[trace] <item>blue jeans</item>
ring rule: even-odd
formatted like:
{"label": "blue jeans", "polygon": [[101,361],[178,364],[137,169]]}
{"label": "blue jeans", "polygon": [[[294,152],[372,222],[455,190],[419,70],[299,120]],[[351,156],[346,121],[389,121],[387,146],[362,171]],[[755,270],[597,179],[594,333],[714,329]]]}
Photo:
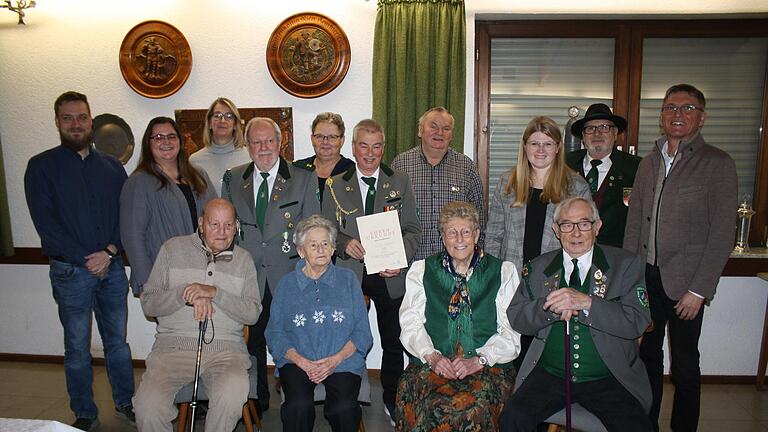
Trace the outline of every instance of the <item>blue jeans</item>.
{"label": "blue jeans", "polygon": [[70,399],[70,407],[77,418],[97,418],[98,410],[94,403],[92,386],[93,378],[90,349],[92,325],[92,316],[95,312],[96,321],[103,343],[107,371],[112,390],[112,395],[116,408],[130,405],[134,390],[134,380],[130,349],[126,341],[127,323],[127,300],[128,284],[122,259],[118,256],[110,265],[108,272],[102,279],[95,277],[84,267],[50,259],[50,276],[54,298],[58,305],[59,316],[64,332],[65,355],[64,359],[67,388]]}

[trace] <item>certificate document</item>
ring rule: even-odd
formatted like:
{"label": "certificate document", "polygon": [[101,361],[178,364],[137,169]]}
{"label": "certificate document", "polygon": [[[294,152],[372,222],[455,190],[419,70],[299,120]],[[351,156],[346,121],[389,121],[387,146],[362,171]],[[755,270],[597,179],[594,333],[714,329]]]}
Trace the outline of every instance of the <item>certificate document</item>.
{"label": "certificate document", "polygon": [[370,215],[358,217],[357,222],[361,243],[366,252],[364,258],[367,274],[374,274],[387,269],[398,269],[407,267],[407,263],[401,229],[397,211],[388,211]]}

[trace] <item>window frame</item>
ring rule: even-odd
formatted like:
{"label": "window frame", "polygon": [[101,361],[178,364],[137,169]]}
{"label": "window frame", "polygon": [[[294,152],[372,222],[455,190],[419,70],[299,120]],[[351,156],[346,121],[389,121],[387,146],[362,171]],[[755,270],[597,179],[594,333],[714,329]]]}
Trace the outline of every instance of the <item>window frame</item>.
{"label": "window frame", "polygon": [[[491,39],[499,38],[615,38],[614,62],[613,105],[615,114],[625,117],[628,123],[627,132],[619,136],[618,144],[636,143],[638,139],[640,115],[640,99],[643,53],[643,40],[647,38],[687,38],[768,37],[768,19],[755,19],[747,18],[731,19],[718,19],[656,20],[617,20],[613,19],[595,20],[500,20],[476,21],[475,30],[475,118],[474,147],[478,169],[486,191],[486,203],[488,198],[488,190],[490,103],[490,89]],[[758,214],[753,218],[750,233],[750,244],[761,244],[768,220],[768,116],[768,72],[763,84],[763,106],[760,126],[761,130],[753,196],[753,208]]]}

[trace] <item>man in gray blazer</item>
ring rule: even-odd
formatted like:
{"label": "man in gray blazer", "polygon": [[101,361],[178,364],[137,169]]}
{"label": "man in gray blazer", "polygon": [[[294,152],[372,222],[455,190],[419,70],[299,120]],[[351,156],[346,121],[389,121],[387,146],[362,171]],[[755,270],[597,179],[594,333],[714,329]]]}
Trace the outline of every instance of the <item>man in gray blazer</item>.
{"label": "man in gray blazer", "polygon": [[[593,200],[573,196],[561,202],[556,208],[552,228],[560,240],[562,248],[539,256],[525,265],[522,270],[522,286],[518,288],[507,312],[513,328],[519,332],[535,336],[517,377],[516,390],[506,403],[502,414],[500,431],[533,431],[536,425],[564,408],[566,378],[571,380],[572,401],[579,404],[599,418],[609,431],[651,431],[651,424],[647,416],[651,400],[651,392],[645,369],[639,358],[637,338],[641,336],[651,320],[644,280],[644,259],[625,250],[607,246],[597,246],[595,242],[602,223]],[[566,326],[570,327],[569,348],[570,377],[566,377],[565,366]]]}
{"label": "man in gray blazer", "polygon": [[737,174],[734,160],[725,152],[706,143],[700,132],[706,118],[704,94],[690,84],[678,84],[667,89],[660,114],[660,124],[664,132],[651,151],[640,163],[631,199],[623,247],[641,255],[645,261],[653,327],[646,335],[641,346],[641,357],[645,363],[653,392],[653,404],[650,415],[656,431],[663,390],[664,356],[663,350],[666,328],[669,327],[670,369],[675,390],[670,426],[675,431],[697,431],[700,408],[700,369],[698,344],[701,331],[705,302],[713,299],[723,269],[733,248],[737,202]]}
{"label": "man in gray blazer", "polygon": [[252,255],[257,271],[263,310],[256,324],[250,327],[248,346],[249,352],[257,358],[258,383],[257,392],[260,406],[263,411],[269,408],[269,395],[266,366],[266,344],[264,333],[269,317],[269,309],[272,297],[270,290],[276,288],[281,277],[293,270],[299,257],[291,241],[294,229],[298,222],[306,217],[320,212],[317,190],[317,178],[313,172],[294,167],[279,156],[281,133],[279,126],[272,119],[256,117],[250,120],[245,129],[246,143],[253,162],[233,168],[225,173],[222,183],[222,197],[227,199],[235,206],[240,227],[237,237],[238,244]]}
{"label": "man in gray blazer", "polygon": [[359,122],[353,130],[352,147],[356,164],[346,172],[327,179],[323,204],[323,215],[329,219],[337,221],[338,233],[336,250],[338,266],[352,269],[362,281],[362,292],[373,301],[376,307],[378,326],[383,352],[381,371],[384,404],[388,414],[393,413],[398,382],[403,370],[403,347],[400,341],[399,310],[405,291],[405,278],[408,268],[387,270],[367,276],[364,265],[365,251],[361,243],[358,230],[357,217],[387,211],[397,211],[401,228],[407,260],[411,262],[419,246],[421,228],[416,209],[416,203],[409,177],[402,172],[393,170],[381,162],[385,145],[383,129],[375,120],[366,119]]}

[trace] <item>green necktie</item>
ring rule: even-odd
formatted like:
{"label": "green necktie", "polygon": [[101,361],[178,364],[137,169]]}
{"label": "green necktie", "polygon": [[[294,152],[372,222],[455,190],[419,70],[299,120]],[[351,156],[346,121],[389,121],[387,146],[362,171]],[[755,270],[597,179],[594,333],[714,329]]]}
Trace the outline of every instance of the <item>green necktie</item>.
{"label": "green necktie", "polygon": [[366,195],[365,204],[365,215],[369,215],[373,213],[376,190],[375,187],[376,177],[362,177],[363,182],[368,185],[368,191]]}
{"label": "green necktie", "polygon": [[587,175],[586,179],[589,185],[592,194],[596,194],[598,190],[598,171],[597,166],[603,163],[601,160],[594,159],[589,162],[592,166]]}
{"label": "green necktie", "polygon": [[[581,281],[579,273],[578,262],[578,258],[573,258],[572,260],[574,267],[569,279],[569,287],[579,290],[581,286]],[[576,226],[575,229],[579,229]]]}
{"label": "green necktie", "polygon": [[263,180],[258,190],[256,205],[256,221],[259,228],[263,235],[264,229],[264,224],[265,214],[268,204],[269,200],[268,187],[268,183],[267,179],[269,176],[269,172],[263,172],[259,174],[262,176]]}

